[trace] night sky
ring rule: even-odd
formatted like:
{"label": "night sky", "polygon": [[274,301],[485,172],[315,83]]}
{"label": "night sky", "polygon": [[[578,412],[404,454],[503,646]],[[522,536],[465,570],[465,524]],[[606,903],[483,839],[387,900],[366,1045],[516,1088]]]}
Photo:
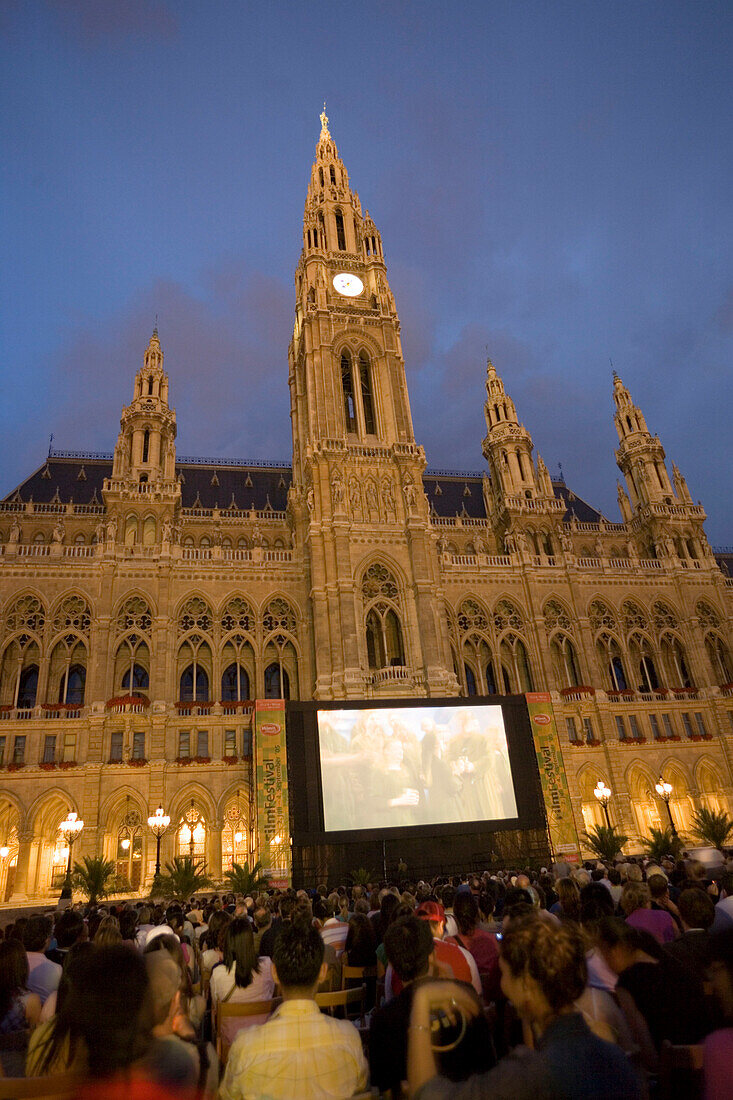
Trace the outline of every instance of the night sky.
{"label": "night sky", "polygon": [[610,359],[708,512],[711,542],[733,543],[733,442],[731,434],[733,329],[732,82],[733,7],[728,3],[577,2],[330,3],[165,2],[157,0],[5,0],[0,5],[0,350],[3,384],[0,408],[0,495],[8,492],[45,458],[51,431],[57,448],[111,450],[156,314],[178,420],[179,454],[290,459],[287,365],[303,207],[325,97],[331,130],[354,186],[380,228],[400,318],[415,428],[431,467],[481,470],[486,346],[552,474],[560,462],[569,485],[617,520]]}

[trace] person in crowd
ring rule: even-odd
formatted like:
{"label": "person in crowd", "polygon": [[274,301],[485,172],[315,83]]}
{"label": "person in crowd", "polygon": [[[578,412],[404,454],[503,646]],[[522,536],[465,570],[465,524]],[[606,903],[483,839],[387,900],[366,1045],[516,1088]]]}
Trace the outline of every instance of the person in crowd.
{"label": "person in crowd", "polygon": [[348,932],[348,925],[343,919],[342,914],[344,910],[340,908],[341,899],[335,894],[331,894],[327,900],[327,904],[329,908],[329,916],[325,921],[321,929],[321,934],[324,944],[332,946],[338,955],[343,951]]}
{"label": "person in crowd", "polygon": [[649,887],[646,883],[629,880],[622,891],[620,907],[628,924],[637,929],[646,931],[654,937],[660,945],[671,944],[677,935],[675,923],[669,913],[662,910],[652,910],[651,905],[651,895]]}
{"label": "person in crowd", "polygon": [[181,1037],[179,1021],[184,1008],[185,996],[182,987],[182,971],[173,958],[165,951],[154,951],[145,956],[145,960],[150,987],[151,1006],[153,1027],[152,1034],[156,1041],[149,1057],[152,1074],[159,1083],[175,1088],[183,1098],[198,1096],[203,1089],[213,1096],[218,1084],[218,1064],[215,1053],[210,1044],[197,1044]]}
{"label": "person in crowd", "polygon": [[285,925],[291,922],[296,902],[295,898],[287,895],[280,898],[279,903],[279,917],[276,921],[273,914],[272,926],[262,935],[259,950],[260,957],[272,957],[275,941]]}
{"label": "person in crowd", "polygon": [[719,880],[719,896],[715,908],[715,918],[711,932],[716,933],[733,927],[733,871],[725,871]]}
{"label": "person in crowd", "polygon": [[27,985],[29,992],[37,993],[43,1005],[51,992],[58,988],[61,975],[61,966],[46,957],[45,952],[49,947],[53,921],[47,916],[34,913],[27,921],[23,929],[23,942],[27,955],[29,974]]}
{"label": "person in crowd", "polygon": [[568,876],[558,880],[555,887],[558,897],[558,902],[552,906],[551,913],[561,920],[569,920],[578,922],[580,914],[580,888],[575,878]]}
{"label": "person in crowd", "polygon": [[144,952],[145,956],[163,951],[169,954],[181,972],[180,987],[181,993],[179,1001],[180,1009],[176,1022],[176,1030],[180,1037],[192,1041],[199,1033],[206,1008],[206,1000],[201,994],[194,994],[190,971],[186,963],[181,943],[174,934],[165,934],[150,938]]}
{"label": "person in crowd", "polygon": [[446,937],[447,942],[454,943],[468,951],[474,958],[478,971],[485,1003],[495,1000],[499,990],[498,943],[495,935],[479,928],[479,907],[476,897],[471,893],[456,893],[454,904],[454,915],[458,933],[451,937]]}
{"label": "person in crowd", "polygon": [[[481,982],[475,960],[470,952],[456,944],[448,943],[444,938],[444,911],[441,904],[431,899],[422,903],[415,912],[418,918],[429,923],[434,940],[434,952],[436,976],[444,977],[466,982],[471,985],[480,997],[482,991]],[[387,1000],[401,991],[402,986],[401,981],[392,967],[388,967],[385,979],[385,996]]]}
{"label": "person in crowd", "polygon": [[0,1062],[6,1076],[22,1076],[29,1032],[38,1022],[41,1010],[40,996],[27,990],[29,970],[27,956],[20,941],[11,939],[0,942],[0,1037],[4,1037]]}
{"label": "person in crowd", "polygon": [[672,901],[669,890],[669,882],[667,876],[659,869],[655,869],[652,874],[648,874],[647,883],[650,893],[652,911],[666,911],[675,923],[678,934],[682,931],[682,923],[677,905]]}
{"label": "person in crowd", "polygon": [[99,947],[119,945],[123,942],[119,926],[119,922],[116,916],[108,915],[103,918],[98,927],[95,933],[93,941],[94,945]]}
{"label": "person in crowd", "polygon": [[707,945],[706,974],[708,984],[717,1002],[723,1025],[704,1039],[704,1070],[705,1100],[729,1100],[731,1093],[731,1085],[733,1061],[733,927],[711,936]]}
{"label": "person in crowd", "polygon": [[87,931],[83,916],[76,910],[70,908],[65,910],[59,915],[54,928],[55,947],[48,949],[45,953],[47,958],[63,966],[66,955],[74,944],[86,938]]}
{"label": "person in crowd", "polygon": [[682,891],[678,900],[678,908],[683,930],[682,935],[671,944],[665,945],[669,955],[676,959],[699,981],[704,971],[711,928],[715,918],[715,907],[709,895],[695,886]]}
{"label": "person in crowd", "polygon": [[147,936],[154,926],[152,922],[152,910],[150,906],[144,905],[138,910],[138,921],[136,941],[140,950],[144,949]]}
{"label": "person in crowd", "polygon": [[137,943],[138,921],[138,912],[133,908],[126,906],[120,913],[118,918],[121,937],[123,942],[134,947]]}
{"label": "person in crowd", "polygon": [[588,986],[613,993],[617,982],[617,975],[608,965],[598,947],[598,924],[603,917],[614,915],[614,904],[608,889],[599,882],[589,884],[581,890],[579,919],[586,945],[586,960],[588,972]]}
{"label": "person in crowd", "polygon": [[201,946],[202,950],[200,959],[202,970],[212,971],[215,966],[222,962],[222,950],[225,931],[231,919],[229,915],[222,910],[218,910],[213,913],[210,920],[208,929],[203,938]]}
{"label": "person in crowd", "polygon": [[639,1081],[621,1049],[594,1036],[574,1004],[581,994],[586,982],[585,947],[579,931],[568,922],[558,926],[532,916],[523,921],[514,922],[502,941],[500,959],[502,989],[523,1021],[531,1045],[518,1047],[490,1070],[461,1084],[453,1084],[440,1075],[432,1043],[432,1019],[439,1013],[471,1019],[478,1013],[474,1000],[461,984],[424,982],[414,992],[410,1022],[408,1076],[410,1097],[426,1100],[476,1100],[497,1096],[520,1100],[629,1100],[643,1096]]}
{"label": "person in crowd", "polygon": [[301,921],[288,921],[276,939],[273,950],[273,978],[281,987],[284,1002],[263,1025],[241,1031],[232,1045],[219,1094],[220,1100],[252,1100],[266,1097],[271,1100],[331,1100],[335,1097],[348,1097],[367,1085],[367,1068],[358,1031],[349,1021],[335,1019],[321,1013],[314,1000],[315,990],[325,976],[324,945],[318,931]]}
{"label": "person in crowd", "polygon": [[657,1070],[659,1048],[665,1039],[675,1044],[693,1044],[699,1042],[711,1028],[709,1009],[702,990],[678,962],[666,953],[651,934],[615,917],[604,917],[598,924],[598,946],[608,965],[617,975],[616,998],[626,1018],[645,1067],[652,1072]]}
{"label": "person in crowd", "polygon": [[349,920],[344,952],[344,963],[349,966],[364,967],[374,967],[377,961],[375,939],[373,927],[365,915],[354,913]]}
{"label": "person in crowd", "polygon": [[272,925],[272,915],[269,909],[264,906],[258,906],[254,912],[254,941],[255,951],[259,954],[260,944],[264,934]]}
{"label": "person in crowd", "polygon": [[393,917],[395,911],[401,902],[397,895],[389,891],[385,891],[379,901],[379,911],[371,918],[377,944],[378,945],[383,942],[385,932]]}
{"label": "person in crowd", "polygon": [[86,1052],[77,1017],[71,1009],[73,1001],[69,1000],[72,989],[79,985],[83,993],[86,970],[89,954],[95,949],[87,939],[76,944],[67,952],[58,989],[52,995],[57,1011],[47,1019],[43,1019],[30,1037],[25,1070],[27,1077],[35,1077],[72,1071],[85,1072],[87,1064]]}
{"label": "person in crowd", "polygon": [[[235,917],[228,926],[224,935],[223,954],[223,965],[215,968],[211,973],[210,988],[212,1006],[221,1003],[243,1003],[271,1000],[274,990],[271,958],[265,956],[259,957],[255,954],[253,935],[249,920],[245,917]],[[223,1031],[226,1042],[231,1042],[237,1030],[237,1020],[226,1020]],[[259,1016],[246,1020],[247,1025],[263,1022]]]}
{"label": "person in crowd", "polygon": [[[371,1017],[369,1036],[370,1079],[372,1086],[391,1093],[394,1098],[401,1096],[401,1084],[407,1077],[407,1053],[408,1027],[414,993],[419,983],[427,979],[434,959],[434,944],[429,924],[412,915],[400,917],[390,924],[385,934],[385,946],[390,966],[399,977],[402,988],[400,993],[384,1006],[375,1010]],[[441,1071],[452,1080],[463,1080],[472,1073],[484,1071],[493,1063],[488,1025],[484,1016],[479,1014],[468,1029],[463,1040],[441,1059]]]}

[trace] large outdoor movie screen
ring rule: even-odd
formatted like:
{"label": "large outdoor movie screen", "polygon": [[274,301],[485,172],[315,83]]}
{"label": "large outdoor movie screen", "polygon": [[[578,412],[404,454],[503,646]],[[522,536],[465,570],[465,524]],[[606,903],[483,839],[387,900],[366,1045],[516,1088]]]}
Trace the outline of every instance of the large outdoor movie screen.
{"label": "large outdoor movie screen", "polygon": [[518,816],[501,705],[462,705],[452,706],[338,710],[317,711],[325,831],[333,831],[510,819]]}

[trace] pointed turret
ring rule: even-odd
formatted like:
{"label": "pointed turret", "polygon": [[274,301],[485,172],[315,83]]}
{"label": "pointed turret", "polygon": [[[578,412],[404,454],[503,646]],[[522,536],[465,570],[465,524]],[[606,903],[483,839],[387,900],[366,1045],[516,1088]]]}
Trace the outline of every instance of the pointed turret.
{"label": "pointed turret", "polygon": [[616,460],[628,487],[628,497],[619,490],[619,505],[625,522],[630,522],[640,551],[653,556],[671,556],[672,547],[681,560],[701,557],[704,538],[702,524],[706,516],[701,506],[693,504],[686,484],[677,467],[673,465],[674,485],[670,480],[665,461],[665,452],[659,437],[651,435],[642,412],[615,370],[613,376],[614,421],[619,438]]}

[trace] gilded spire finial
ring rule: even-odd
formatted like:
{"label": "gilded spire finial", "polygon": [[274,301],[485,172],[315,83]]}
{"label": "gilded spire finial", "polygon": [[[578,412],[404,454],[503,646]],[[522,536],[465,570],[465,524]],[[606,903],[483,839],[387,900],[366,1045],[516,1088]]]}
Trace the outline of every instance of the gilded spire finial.
{"label": "gilded spire finial", "polygon": [[324,99],[323,110],[320,115],[321,127],[321,137],[331,137],[328,129],[328,124],[329,120],[326,114],[326,103]]}

